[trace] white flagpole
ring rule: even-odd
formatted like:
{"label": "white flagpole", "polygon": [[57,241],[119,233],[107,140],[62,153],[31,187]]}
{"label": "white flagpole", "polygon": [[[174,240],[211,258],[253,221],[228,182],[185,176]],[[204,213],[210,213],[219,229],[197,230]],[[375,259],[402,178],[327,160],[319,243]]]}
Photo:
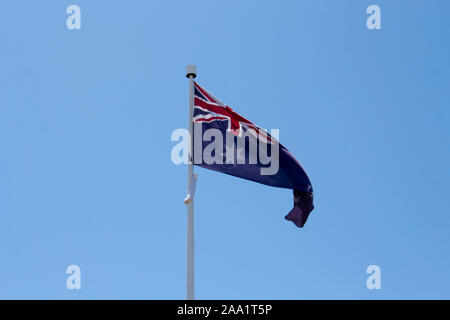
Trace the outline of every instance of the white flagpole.
{"label": "white flagpole", "polygon": [[188,181],[188,194],[184,202],[187,204],[187,238],[186,283],[186,300],[194,300],[194,229],[193,194],[193,190],[191,190],[191,185],[193,177],[193,118],[194,96],[194,79],[196,76],[196,66],[192,65],[186,66],[186,76],[189,80],[189,129],[191,141],[189,145]]}

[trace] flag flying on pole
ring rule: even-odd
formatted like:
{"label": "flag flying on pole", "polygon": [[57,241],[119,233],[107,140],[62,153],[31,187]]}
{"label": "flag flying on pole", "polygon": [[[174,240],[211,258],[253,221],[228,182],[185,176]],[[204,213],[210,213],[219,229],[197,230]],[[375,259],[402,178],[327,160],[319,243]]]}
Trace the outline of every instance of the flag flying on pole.
{"label": "flag flying on pole", "polygon": [[313,192],[311,183],[303,167],[289,151],[277,141],[277,131],[269,133],[238,114],[215,97],[198,83],[194,82],[194,112],[193,116],[194,128],[193,141],[194,145],[193,152],[194,165],[275,187],[292,189],[294,194],[294,207],[285,218],[294,222],[296,226],[303,227],[310,213],[314,209],[313,200]]}

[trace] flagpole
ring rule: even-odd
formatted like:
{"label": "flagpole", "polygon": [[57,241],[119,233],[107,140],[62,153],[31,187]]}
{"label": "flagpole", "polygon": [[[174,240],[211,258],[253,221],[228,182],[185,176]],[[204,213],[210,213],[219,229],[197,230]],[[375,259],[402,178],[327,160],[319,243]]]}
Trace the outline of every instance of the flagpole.
{"label": "flagpole", "polygon": [[193,118],[194,96],[194,79],[196,76],[196,66],[192,65],[186,66],[186,76],[189,80],[189,130],[191,142],[189,145],[188,182],[188,194],[185,200],[187,207],[187,244],[186,267],[186,300],[194,300],[194,210],[193,195],[191,192],[190,188],[193,177]]}

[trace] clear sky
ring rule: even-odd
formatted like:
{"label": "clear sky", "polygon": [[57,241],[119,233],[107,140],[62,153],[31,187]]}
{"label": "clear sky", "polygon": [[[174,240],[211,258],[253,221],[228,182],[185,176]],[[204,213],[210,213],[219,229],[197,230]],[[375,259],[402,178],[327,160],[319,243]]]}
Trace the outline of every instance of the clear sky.
{"label": "clear sky", "polygon": [[[198,65],[198,82],[243,116],[265,128],[280,128],[280,141],[297,157],[309,174],[315,190],[315,208],[303,230],[283,219],[292,207],[292,193],[196,167],[198,179],[195,209],[196,253],[196,297],[200,299],[369,299],[450,298],[449,216],[450,154],[449,142],[450,1],[323,0],[319,1],[172,1],[26,1],[2,1],[0,5],[0,298],[121,299],[184,299],[185,291],[186,166],[176,166],[170,160],[172,130],[187,127],[188,83],[183,70],[189,63]],[[66,289],[66,267],[75,264],[81,267],[81,290]],[[366,268],[373,264],[381,267],[381,290],[366,289]],[[81,7],[81,30],[66,29],[67,7],[73,3]],[[381,30],[368,30],[366,8],[373,3],[381,6]]]}

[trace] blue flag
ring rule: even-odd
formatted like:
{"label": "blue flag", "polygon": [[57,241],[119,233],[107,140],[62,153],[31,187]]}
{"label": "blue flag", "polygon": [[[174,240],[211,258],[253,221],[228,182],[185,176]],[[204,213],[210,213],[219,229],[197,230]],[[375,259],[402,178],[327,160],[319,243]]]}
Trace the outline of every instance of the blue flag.
{"label": "blue flag", "polygon": [[238,114],[228,106],[224,104],[204,88],[194,82],[194,111],[193,115],[194,127],[193,141],[194,145],[194,152],[193,157],[195,165],[212,170],[275,187],[292,189],[294,194],[294,207],[285,218],[294,222],[296,226],[303,227],[310,213],[314,209],[313,200],[313,192],[311,183],[303,167],[289,151],[278,142],[278,130],[272,130],[270,134]]}

